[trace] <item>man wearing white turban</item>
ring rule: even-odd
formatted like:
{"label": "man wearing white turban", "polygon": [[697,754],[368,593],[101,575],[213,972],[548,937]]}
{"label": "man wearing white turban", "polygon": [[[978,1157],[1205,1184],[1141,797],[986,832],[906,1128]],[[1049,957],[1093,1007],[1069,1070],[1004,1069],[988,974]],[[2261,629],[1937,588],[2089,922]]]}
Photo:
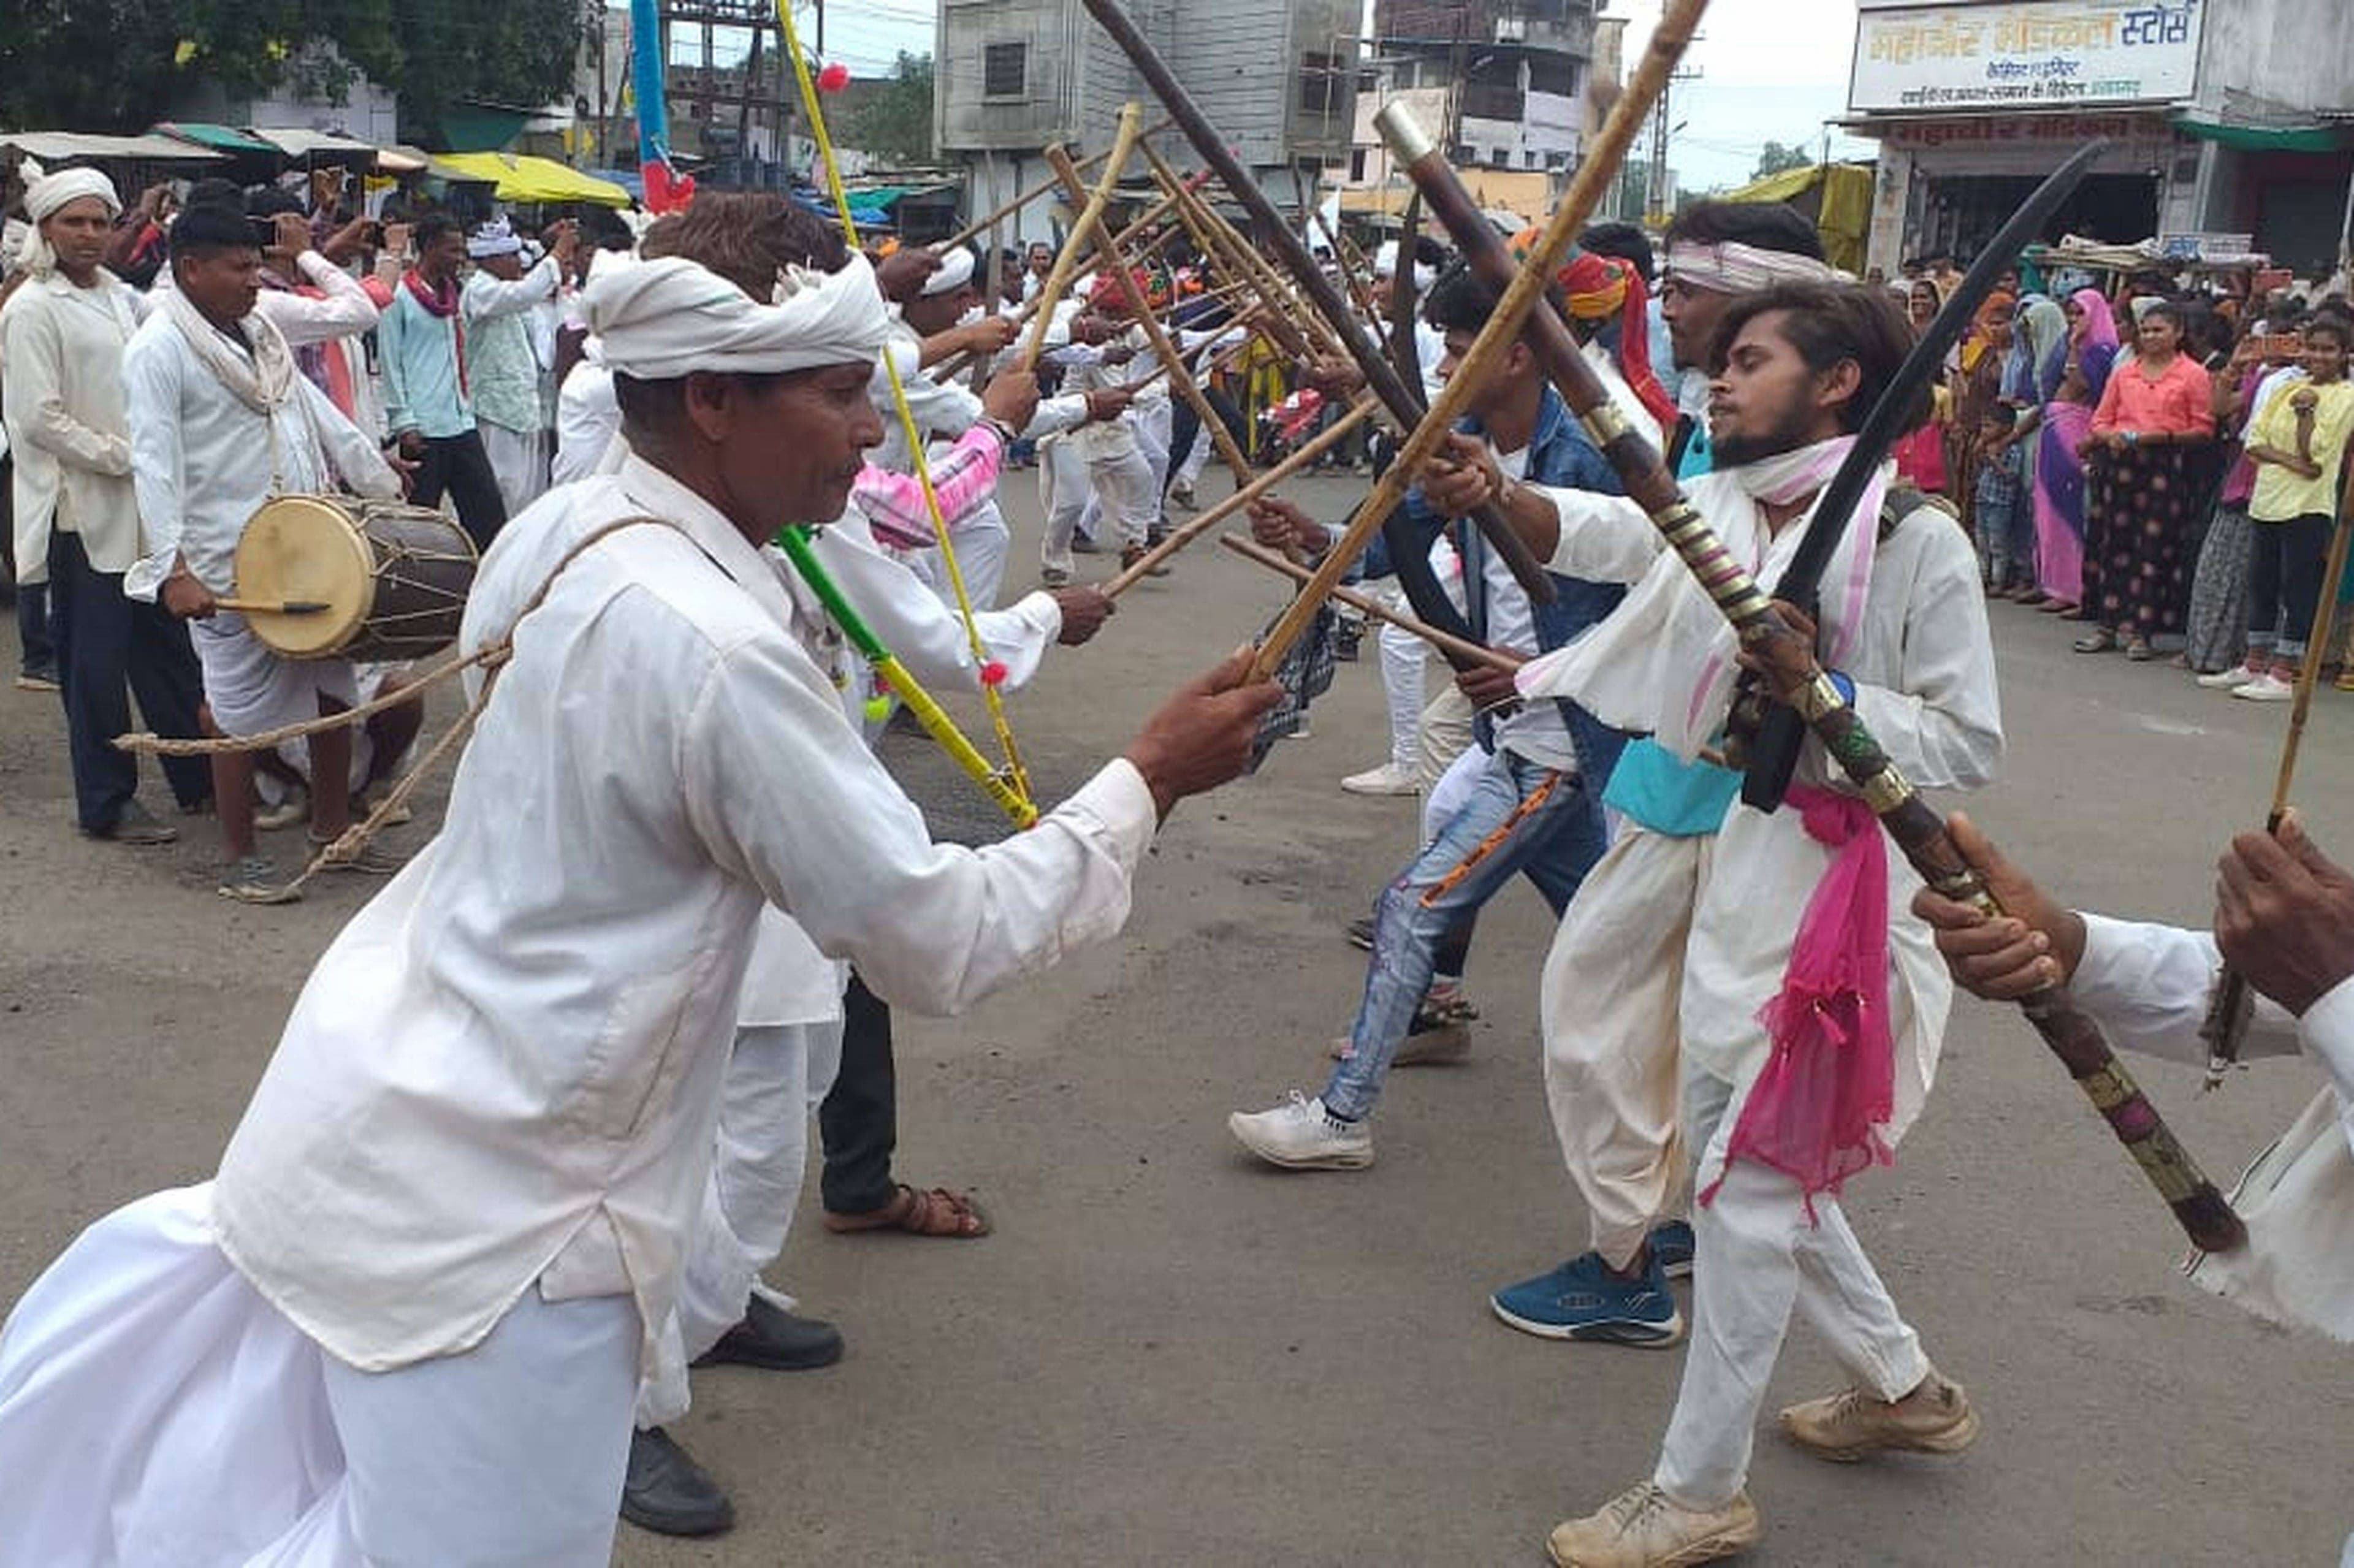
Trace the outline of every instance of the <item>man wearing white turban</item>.
{"label": "man wearing white turban", "polygon": [[825,623],[756,547],[789,524],[838,515],[880,426],[864,393],[885,321],[867,266],[784,278],[770,306],[688,260],[665,258],[598,281],[588,298],[634,454],[616,471],[555,491],[513,522],[483,558],[461,641],[513,652],[476,679],[484,711],[454,779],[444,831],[336,938],[307,984],[213,1182],[139,1201],[90,1228],[20,1301],[0,1341],[0,1465],[14,1499],[0,1564],[122,1562],[602,1564],[609,1561],[634,1403],[684,1397],[674,1323],[683,1254],[705,1192],[737,993],[763,905],[788,909],[822,952],[854,960],[880,996],[946,1013],[1123,923],[1135,866],[1168,809],[1241,771],[1273,685],[1247,685],[1242,656],[1181,690],[1118,758],[1030,832],[977,852],[932,844],[918,813],[859,740],[817,659]]}
{"label": "man wearing white turban", "polygon": [[528,313],[556,297],[577,245],[577,229],[562,221],[549,230],[547,253],[526,269],[521,238],[503,217],[481,226],[467,240],[467,253],[475,265],[461,291],[461,307],[466,328],[471,390],[483,444],[508,515],[516,514],[547,487],[550,457],[542,432],[542,370],[532,339]]}
{"label": "man wearing white turban", "polygon": [[[125,597],[122,576],[144,553],[123,391],[124,350],[147,310],[143,297],[101,265],[122,205],[109,179],[95,169],[71,169],[47,175],[27,188],[29,278],[0,312],[0,350],[7,363],[0,397],[16,460],[13,490],[17,562],[24,576],[48,582],[48,628],[60,674],[79,825],[85,835],[134,844],[168,843],[178,834],[137,800],[137,763],[111,742],[133,727],[126,683],[157,734],[196,736],[202,681],[186,627],[157,607]],[[166,758],[164,770],[183,809],[196,810],[212,793],[209,770],[199,758]]]}

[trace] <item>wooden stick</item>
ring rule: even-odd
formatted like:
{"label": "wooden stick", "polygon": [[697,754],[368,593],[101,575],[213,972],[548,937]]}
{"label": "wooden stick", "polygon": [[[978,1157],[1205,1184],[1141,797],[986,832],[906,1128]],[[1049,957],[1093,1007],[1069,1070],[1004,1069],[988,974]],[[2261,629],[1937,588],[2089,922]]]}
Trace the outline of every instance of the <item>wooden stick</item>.
{"label": "wooden stick", "polygon": [[[1641,64],[1617,102],[1559,206],[1476,339],[1349,527],[1320,565],[1315,583],[1294,601],[1262,643],[1251,672],[1253,679],[1267,679],[1314,619],[1317,595],[1337,583],[1449,434],[1475,394],[1484,391],[1494,372],[1517,341],[1532,307],[1540,303],[1562,257],[1585,226],[1640,125],[1646,121],[1705,9],[1708,0],[1671,0]],[[1092,8],[1108,0],[1087,0]]]}
{"label": "wooden stick", "polygon": [[1137,563],[1104,584],[1103,592],[1114,599],[1149,574],[1150,570],[1182,549],[1210,528],[1312,462],[1375,409],[1377,401],[1363,396],[1335,423],[1276,466],[1213,507],[1177,528]]}
{"label": "wooden stick", "polygon": [[[1246,330],[1246,341],[1225,351],[1205,366],[1203,380],[1221,373],[1231,366],[1248,352],[1260,318],[1260,307],[1254,307],[1226,323],[1220,333],[1237,328]],[[1140,382],[1134,384],[1130,391],[1140,392],[1166,376],[1171,368],[1166,362],[1162,362]]]}
{"label": "wooden stick", "polygon": [[[1458,638],[1404,613],[1391,609],[1375,600],[1343,585],[1333,588],[1330,597],[1426,641],[1447,655],[1458,668],[1468,662],[1509,673],[1518,672],[1523,661],[1508,653]],[[1313,579],[1310,569],[1259,545],[1232,534],[1223,534],[1217,543],[1235,553],[1305,585]]]}
{"label": "wooden stick", "polygon": [[323,613],[332,608],[327,602],[313,600],[268,600],[228,598],[217,598],[214,602],[217,608],[249,614],[258,613],[298,616]]}
{"label": "wooden stick", "polygon": [[1288,355],[1303,360],[1318,355],[1316,332],[1301,323],[1298,304],[1278,276],[1267,270],[1251,248],[1228,241],[1233,230],[1206,206],[1153,148],[1144,148],[1146,162],[1163,186],[1179,194],[1178,212],[1205,258],[1215,261],[1225,273],[1253,280],[1263,295],[1286,308],[1270,324],[1270,334]]}
{"label": "wooden stick", "polygon": [[1070,281],[1088,232],[1099,217],[1138,140],[1140,113],[1138,104],[1131,101],[1121,109],[1117,133],[1104,172],[1078,216],[1078,220],[1037,296],[1037,307],[1030,338],[1017,362],[1018,369],[1028,372],[1035,369],[1055,308]]}
{"label": "wooden stick", "polygon": [[[1174,197],[1164,197],[1115,237],[1117,242],[1127,243],[1169,214],[1174,204]],[[960,350],[934,366],[926,367],[935,379],[945,380],[970,367],[974,356],[971,350]],[[1038,303],[1044,296],[1043,288],[1040,294],[1023,303],[1010,318],[1018,328],[1030,323],[1036,316]],[[1154,237],[1148,253],[1158,250],[1184,230],[1172,222]]]}
{"label": "wooden stick", "polygon": [[[946,249],[968,243],[981,232],[1059,187],[1059,180],[1050,178],[971,223],[938,245],[938,249]],[[1078,162],[1077,166],[1082,172],[1093,168],[1109,155],[1111,149],[1108,148]],[[1174,122],[1166,116],[1140,133],[1146,138],[1165,132]]]}

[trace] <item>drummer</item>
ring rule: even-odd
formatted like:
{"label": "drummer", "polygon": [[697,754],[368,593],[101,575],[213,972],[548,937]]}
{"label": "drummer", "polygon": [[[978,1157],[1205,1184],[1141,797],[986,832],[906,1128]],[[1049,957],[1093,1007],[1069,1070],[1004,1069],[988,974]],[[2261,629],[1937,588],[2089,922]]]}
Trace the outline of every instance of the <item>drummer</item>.
{"label": "drummer", "polygon": [[[256,313],[261,254],[245,214],[234,206],[190,206],[171,229],[170,260],[175,284],[130,342],[123,370],[135,485],[149,554],[126,574],[125,590],[190,621],[212,727],[218,735],[247,736],[346,708],[355,701],[351,666],[340,660],[286,662],[265,647],[239,614],[215,603],[233,589],[233,554],[249,519],[274,494],[331,493],[341,483],[373,497],[398,499],[403,482],[375,446],[302,374],[279,330]],[[272,863],[256,851],[251,751],[221,751],[211,758],[217,808],[228,856],[218,891],[245,902],[277,903],[292,897]],[[348,827],[352,730],[338,726],[310,737],[313,849],[333,842]],[[342,869],[387,875],[398,863],[374,845],[335,863]]]}

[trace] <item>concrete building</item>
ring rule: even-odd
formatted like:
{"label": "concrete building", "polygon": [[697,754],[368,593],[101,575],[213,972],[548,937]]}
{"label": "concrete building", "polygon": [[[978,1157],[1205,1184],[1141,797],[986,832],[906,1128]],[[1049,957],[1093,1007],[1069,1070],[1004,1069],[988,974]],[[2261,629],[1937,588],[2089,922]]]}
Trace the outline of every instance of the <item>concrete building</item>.
{"label": "concrete building", "polygon": [[1968,258],[2045,174],[2088,138],[2107,138],[2111,145],[2045,238],[2066,232],[2115,243],[2169,238],[2184,248],[2241,236],[2302,276],[2325,275],[2344,263],[2354,175],[2354,34],[2345,0],[1861,0],[1850,82],[1850,129],[1881,141],[1869,261],[1893,270],[1903,258],[1940,250]]}
{"label": "concrete building", "polygon": [[[943,162],[964,166],[968,179],[967,209],[978,215],[1052,177],[1042,150],[1059,142],[1078,157],[1108,146],[1121,103],[1140,100],[1149,124],[1161,111],[1126,58],[1096,26],[1077,0],[940,0],[935,60],[935,132]],[[1359,14],[1355,0],[1138,0],[1129,12],[1270,196],[1287,210],[1298,205],[1294,171],[1312,193],[1326,164],[1346,161],[1355,113]],[[1054,239],[1054,214],[1045,203],[1033,203],[1005,227],[1004,240]],[[1173,164],[1190,169],[1198,162],[1173,136],[1160,143]]]}

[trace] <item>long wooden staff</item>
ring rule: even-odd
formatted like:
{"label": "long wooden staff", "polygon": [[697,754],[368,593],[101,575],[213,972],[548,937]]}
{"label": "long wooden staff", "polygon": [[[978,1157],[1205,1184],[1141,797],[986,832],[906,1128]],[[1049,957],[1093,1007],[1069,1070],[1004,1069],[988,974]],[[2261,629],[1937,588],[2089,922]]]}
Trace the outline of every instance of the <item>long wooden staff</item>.
{"label": "long wooden staff", "polygon": [[[1253,666],[1254,679],[1267,679],[1314,619],[1320,602],[1355,560],[1507,353],[1578,232],[1582,229],[1691,39],[1708,0],[1671,0],[1631,81],[1616,103],[1564,198],[1467,355],[1317,570],[1316,577],[1285,611],[1262,642]],[[1204,158],[1239,196],[1247,180],[1231,154],[1116,0],[1082,0],[1089,11],[1132,59]],[[1345,340],[1384,402],[1411,408],[1413,401],[1394,369],[1295,237],[1277,224],[1269,241],[1290,260],[1299,281]],[[1523,567],[1551,597],[1550,580],[1510,524],[1498,516],[1481,527],[1522,580]]]}
{"label": "long wooden staff", "polygon": [[1204,211],[1186,183],[1152,148],[1144,149],[1146,164],[1175,202],[1177,213],[1204,260],[1214,262],[1223,274],[1250,281],[1274,309],[1267,329],[1286,355],[1303,361],[1314,355],[1310,336],[1293,317],[1289,297],[1280,287],[1272,287],[1250,261],[1234,253],[1215,231],[1215,214]]}
{"label": "long wooden staff", "polygon": [[1132,101],[1122,107],[1112,148],[1098,184],[1089,195],[1075,226],[1037,296],[1037,308],[1030,336],[1016,364],[1020,371],[1035,371],[1055,306],[1067,288],[1095,222],[1098,219],[1139,138],[1140,110]]}
{"label": "long wooden staff", "polygon": [[1103,590],[1108,597],[1116,597],[1150,574],[1152,567],[1252,501],[1271,492],[1279,482],[1299,471],[1334,446],[1373,410],[1375,404],[1370,397],[1362,397],[1340,418],[1267,472],[1241,486],[1235,493],[1177,528],[1137,563],[1103,585]]}
{"label": "long wooden staff", "polygon": [[[1549,314],[1528,339],[1558,389],[1638,502],[1752,652],[1767,663],[1783,700],[1796,710],[1925,880],[1943,895],[1999,916],[2002,907],[1950,840],[1942,817],[1904,779],[1815,660],[1812,639],[1797,633],[1683,495],[1658,451],[1635,432],[1590,367]],[[2022,1011],[2136,1160],[2196,1245],[2210,1253],[2235,1248],[2246,1239],[2244,1226],[2115,1057],[2092,1020],[2074,1006],[2064,987],[2054,986],[2021,1001]],[[1384,132],[1433,212],[1446,224],[1476,273],[1491,285],[1510,273],[1511,260],[1453,172],[1426,143],[1401,146],[1394,117],[1384,117]]]}
{"label": "long wooden staff", "polygon": [[[979,235],[1041,197],[1060,188],[1059,179],[1050,178],[1014,197],[939,243],[939,249],[949,249],[968,243]],[[1140,138],[1150,138],[1170,130],[1172,122],[1165,117],[1140,132]],[[1110,154],[1108,148],[1079,161],[1077,167],[1083,172],[1093,168]]]}
{"label": "long wooden staff", "polygon": [[[1509,673],[1518,672],[1524,661],[1511,654],[1451,635],[1413,617],[1388,609],[1378,601],[1341,585],[1332,589],[1331,598],[1432,643],[1459,669],[1469,662]],[[1313,571],[1276,552],[1232,534],[1220,535],[1218,543],[1232,552],[1303,584],[1312,581]]]}
{"label": "long wooden staff", "polygon": [[[1414,429],[1424,412],[1418,389],[1409,387],[1341,296],[1152,46],[1140,35],[1119,0],[1082,0],[1089,12],[1129,58],[1162,102],[1197,154],[1266,231],[1266,244],[1333,332],[1401,432]],[[1582,226],[1667,79],[1661,69],[1653,81],[1638,78],[1615,107],[1563,204],[1570,235]],[[1556,595],[1552,580],[1520,537],[1491,506],[1473,514],[1473,521],[1533,604],[1550,603]],[[1394,504],[1422,459],[1436,449],[1447,431],[1440,428],[1428,434],[1413,465],[1405,465],[1385,506],[1363,511],[1329,562],[1336,581]],[[1304,603],[1274,630],[1283,646],[1267,645],[1278,657],[1312,620],[1315,607]],[[1460,411],[1480,376],[1459,376],[1448,420]],[[1557,266],[1565,239],[1548,252],[1549,265]],[[1690,35],[1670,35],[1661,30],[1680,51]],[[1492,347],[1480,366],[1482,374],[1502,350]],[[1535,283],[1519,309],[1535,299]],[[1695,16],[1705,3],[1691,5]],[[1508,346],[1510,334],[1495,340]]]}
{"label": "long wooden staff", "polygon": [[[2349,553],[2349,536],[2354,536],[2354,486],[2348,487],[2342,498],[2296,685],[2265,829],[2267,834],[2276,834],[2289,807],[2293,783],[2310,705],[2337,626],[2339,585]],[[2238,1061],[2253,1002],[2244,974],[2227,963],[2223,969],[2200,1032],[2210,1049],[2205,1089],[2212,1091]]]}

